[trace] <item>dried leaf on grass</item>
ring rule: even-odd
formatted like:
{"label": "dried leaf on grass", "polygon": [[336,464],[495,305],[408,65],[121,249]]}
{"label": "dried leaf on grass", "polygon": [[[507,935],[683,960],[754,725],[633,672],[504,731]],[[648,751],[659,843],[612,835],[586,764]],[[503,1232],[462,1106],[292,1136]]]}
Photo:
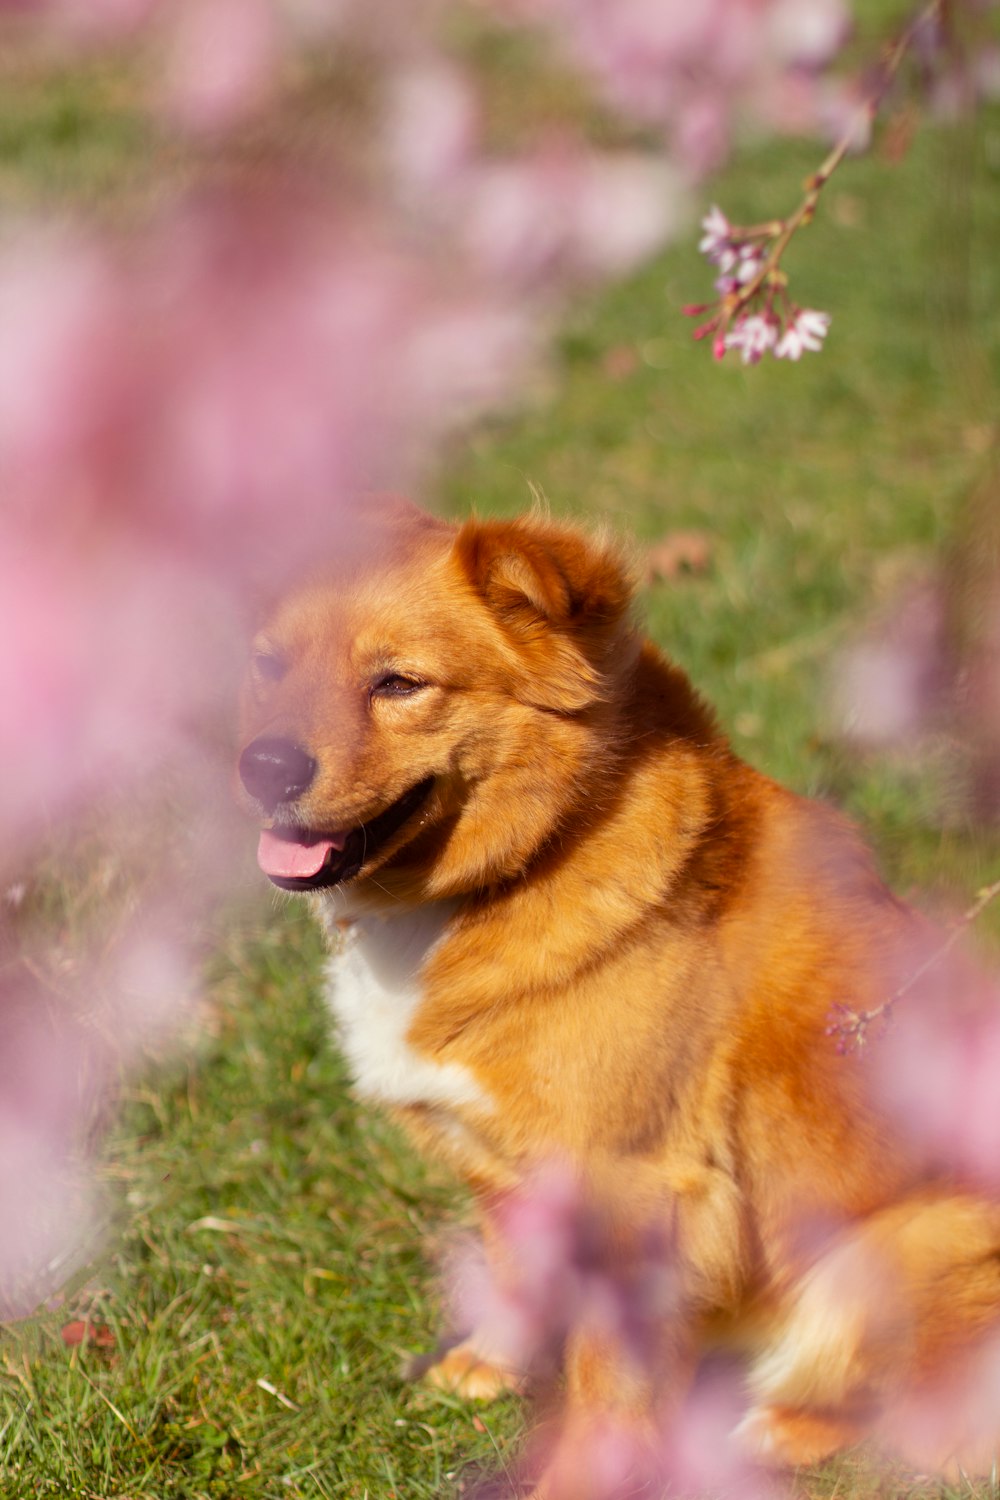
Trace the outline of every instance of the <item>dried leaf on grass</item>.
{"label": "dried leaf on grass", "polygon": [[258,1378],[255,1385],[273,1397],[282,1405],[289,1410],[296,1411],[301,1410],[292,1400],[269,1381],[263,1378]]}
{"label": "dried leaf on grass", "polygon": [[60,1330],[62,1341],[67,1347],[94,1346],[99,1348],[110,1349],[116,1347],[116,1338],[112,1329],[107,1324],[93,1323],[85,1319],[77,1319],[66,1324]]}
{"label": "dried leaf on grass", "polygon": [[225,1218],[214,1215],[207,1215],[190,1222],[185,1229],[189,1233],[202,1231],[232,1235],[259,1235],[267,1232],[267,1226],[256,1221]]}
{"label": "dried leaf on grass", "polygon": [[649,548],[647,554],[647,565],[649,580],[671,580],[685,573],[702,573],[707,571],[713,560],[713,541],[708,533],[695,530],[677,530],[666,534]]}

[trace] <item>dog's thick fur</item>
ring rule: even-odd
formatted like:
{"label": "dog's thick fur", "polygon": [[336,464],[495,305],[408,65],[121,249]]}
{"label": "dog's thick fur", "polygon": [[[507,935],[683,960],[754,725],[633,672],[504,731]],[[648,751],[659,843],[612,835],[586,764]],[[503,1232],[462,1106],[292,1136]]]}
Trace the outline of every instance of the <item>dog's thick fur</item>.
{"label": "dog's thick fur", "polygon": [[[331,1000],[360,1091],[392,1109],[422,1148],[447,1159],[472,1187],[485,1213],[548,1159],[571,1163],[627,1260],[637,1237],[656,1224],[667,1238],[682,1288],[658,1357],[639,1373],[609,1341],[580,1336],[566,1350],[570,1413],[612,1408],[640,1420],[683,1392],[707,1330],[729,1329],[750,1348],[753,1406],[743,1430],[756,1452],[790,1464],[814,1461],[880,1425],[918,1466],[988,1471],[997,1434],[891,1423],[891,1403],[917,1411],[941,1379],[976,1361],[1000,1327],[1000,1212],[988,1197],[935,1173],[878,1112],[861,1058],[840,1053],[827,1031],[834,1006],[877,1007],[919,963],[930,939],[921,921],[883,887],[854,831],[831,810],[793,795],[738,760],[683,674],[633,628],[631,575],[616,544],[537,517],[449,526],[400,503],[376,503],[370,522],[376,541],[344,569],[306,584],[276,607],[257,641],[244,703],[244,745],[295,745],[310,761],[309,781],[262,796],[252,773],[246,775],[249,803],[291,841],[334,834],[334,864],[347,830],[388,828],[345,881],[319,886],[313,898],[327,922],[347,934]],[[512,1379],[472,1337],[442,1358],[431,1377],[474,1394],[494,1390]]]}

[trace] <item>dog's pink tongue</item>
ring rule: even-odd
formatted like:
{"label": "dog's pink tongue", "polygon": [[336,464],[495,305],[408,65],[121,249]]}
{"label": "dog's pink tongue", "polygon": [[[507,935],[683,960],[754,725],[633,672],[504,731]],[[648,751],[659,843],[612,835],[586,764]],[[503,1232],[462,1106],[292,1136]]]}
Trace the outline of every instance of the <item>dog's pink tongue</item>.
{"label": "dog's pink tongue", "polygon": [[258,847],[258,862],[264,874],[281,878],[311,878],[320,872],[331,850],[344,848],[347,834],[312,838],[307,830],[294,830],[290,828],[262,829]]}

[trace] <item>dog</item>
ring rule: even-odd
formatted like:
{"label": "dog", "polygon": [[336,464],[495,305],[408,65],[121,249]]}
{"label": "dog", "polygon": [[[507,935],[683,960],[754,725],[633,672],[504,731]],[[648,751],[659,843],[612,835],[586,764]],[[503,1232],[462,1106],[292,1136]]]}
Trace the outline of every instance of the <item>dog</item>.
{"label": "dog", "polygon": [[[330,1001],[358,1094],[389,1109],[422,1149],[449,1163],[474,1192],[499,1277],[510,1273],[501,1206],[550,1161],[567,1164],[626,1274],[656,1231],[668,1251],[675,1290],[654,1357],[638,1362],[607,1329],[571,1331],[566,1342],[564,1447],[532,1492],[538,1500],[586,1491],[561,1484],[569,1451],[600,1413],[653,1426],[683,1397],[706,1342],[720,1331],[747,1350],[750,1402],[740,1439],[756,1456],[787,1466],[813,1463],[875,1431],[913,1465],[949,1473],[990,1471],[1000,1426],[900,1419],[934,1409],[941,1383],[972,1380],[1000,1334],[1000,1211],[986,1188],[960,1180],[881,1109],[866,1049],[837,1048],[830,1015],[880,1010],[937,941],[924,920],[887,891],[855,830],[833,810],[786,790],[739,759],[685,676],[635,626],[633,567],[617,541],[539,516],[448,524],[398,500],[372,500],[349,559],[306,580],[276,604],[254,642],[242,707],[241,796],[260,821],[259,866],[278,888],[307,893],[334,940]],[[467,1395],[491,1395],[520,1381],[475,1330],[431,1365],[429,1379]]]}

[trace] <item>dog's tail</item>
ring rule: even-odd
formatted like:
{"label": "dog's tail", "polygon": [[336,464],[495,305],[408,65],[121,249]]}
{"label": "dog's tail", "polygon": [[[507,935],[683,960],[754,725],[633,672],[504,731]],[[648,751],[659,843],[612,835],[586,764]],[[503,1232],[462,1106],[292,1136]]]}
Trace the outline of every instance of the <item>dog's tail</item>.
{"label": "dog's tail", "polygon": [[869,1217],[845,1232],[800,1281],[776,1337],[754,1364],[749,1380],[757,1402],[742,1425],[742,1435],[760,1457],[792,1466],[814,1462],[870,1433],[909,1464],[950,1477],[990,1474],[1000,1451],[1000,1206],[982,1198],[924,1192]]}

